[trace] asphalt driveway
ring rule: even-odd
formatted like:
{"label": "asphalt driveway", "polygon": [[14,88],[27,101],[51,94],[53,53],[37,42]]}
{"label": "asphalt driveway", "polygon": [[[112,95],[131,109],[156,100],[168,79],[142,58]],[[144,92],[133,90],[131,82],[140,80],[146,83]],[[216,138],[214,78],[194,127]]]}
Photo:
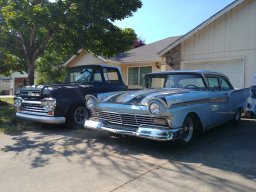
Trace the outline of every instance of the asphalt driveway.
{"label": "asphalt driveway", "polygon": [[133,138],[119,138],[110,136],[106,133],[86,129],[72,130],[58,128],[45,125],[30,131],[12,133],[8,134],[0,134],[0,192],[7,192],[39,192],[43,191],[52,192],[58,191],[63,192],[70,191],[77,192],[82,191],[103,192],[118,191],[138,191],[142,192],[155,191],[215,191],[243,191],[247,192],[256,191],[256,121],[250,120],[243,120],[239,126],[234,126],[229,123],[209,131],[196,140],[191,147],[181,148],[174,144],[165,142],[157,142]]}

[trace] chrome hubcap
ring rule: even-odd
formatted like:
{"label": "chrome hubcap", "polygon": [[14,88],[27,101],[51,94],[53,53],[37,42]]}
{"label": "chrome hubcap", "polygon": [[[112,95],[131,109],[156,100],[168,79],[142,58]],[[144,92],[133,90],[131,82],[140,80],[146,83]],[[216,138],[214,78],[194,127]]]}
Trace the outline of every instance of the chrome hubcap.
{"label": "chrome hubcap", "polygon": [[191,118],[187,117],[185,120],[183,127],[183,139],[185,142],[189,142],[191,140],[193,133],[193,122]]}
{"label": "chrome hubcap", "polygon": [[240,114],[238,110],[235,118],[238,122],[240,118]]}
{"label": "chrome hubcap", "polygon": [[85,120],[87,117],[87,111],[85,107],[79,107],[75,110],[74,115],[74,119],[77,124],[82,125],[84,124]]}

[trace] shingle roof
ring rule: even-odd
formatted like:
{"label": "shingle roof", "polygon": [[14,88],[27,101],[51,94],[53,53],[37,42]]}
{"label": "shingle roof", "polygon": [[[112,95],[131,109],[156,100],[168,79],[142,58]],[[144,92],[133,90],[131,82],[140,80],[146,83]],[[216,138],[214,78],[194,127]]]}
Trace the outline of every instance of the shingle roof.
{"label": "shingle roof", "polygon": [[128,63],[141,62],[152,61],[154,62],[161,61],[161,57],[158,54],[158,53],[169,45],[173,43],[182,36],[176,36],[174,37],[170,37],[153,43],[145,45],[144,46],[129,50],[129,51],[118,54],[110,59],[113,60],[117,61],[121,63]]}

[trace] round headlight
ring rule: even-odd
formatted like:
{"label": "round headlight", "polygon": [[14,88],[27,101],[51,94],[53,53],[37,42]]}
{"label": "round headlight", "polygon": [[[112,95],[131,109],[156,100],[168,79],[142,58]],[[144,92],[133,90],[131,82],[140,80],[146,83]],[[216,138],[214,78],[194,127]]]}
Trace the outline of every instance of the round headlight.
{"label": "round headlight", "polygon": [[18,98],[14,100],[14,106],[17,108],[21,107],[22,103],[22,99]]}
{"label": "round headlight", "polygon": [[90,97],[86,99],[86,107],[91,110],[95,108],[97,103],[96,99],[92,97]]}
{"label": "round headlight", "polygon": [[150,104],[149,109],[150,113],[154,115],[156,115],[160,113],[160,105],[154,102]]}
{"label": "round headlight", "polygon": [[43,99],[42,101],[42,105],[44,109],[45,110],[49,112],[50,111],[54,111],[54,110],[56,106],[56,100],[51,98],[46,98],[48,99]]}

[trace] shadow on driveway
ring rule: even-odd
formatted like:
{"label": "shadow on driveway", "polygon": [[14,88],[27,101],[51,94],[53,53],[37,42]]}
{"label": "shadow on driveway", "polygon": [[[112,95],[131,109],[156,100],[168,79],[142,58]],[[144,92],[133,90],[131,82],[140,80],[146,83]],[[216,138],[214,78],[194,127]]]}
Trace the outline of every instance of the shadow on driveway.
{"label": "shadow on driveway", "polygon": [[[230,124],[226,124],[215,128],[203,134],[190,146],[186,148],[180,148],[175,143],[165,142],[158,142],[130,137],[115,137],[103,132],[87,129],[70,130],[57,127],[50,127],[47,125],[41,125],[32,131],[17,133],[11,133],[15,143],[12,145],[5,146],[6,150],[15,153],[16,157],[23,153],[29,156],[31,160],[30,164],[32,168],[45,167],[50,163],[50,156],[59,156],[64,157],[68,162],[93,165],[97,170],[103,174],[109,174],[109,170],[106,166],[106,163],[112,165],[119,174],[124,174],[132,177],[131,170],[134,169],[134,163],[138,166],[149,170],[154,169],[159,169],[170,163],[175,167],[168,171],[183,173],[185,175],[190,175],[199,180],[203,177],[205,182],[220,188],[225,185],[235,190],[251,191],[252,189],[246,186],[237,185],[234,183],[229,183],[227,179],[209,174],[200,170],[200,166],[211,168],[241,175],[247,179],[256,181],[256,121],[250,120],[243,120],[239,126],[234,126]],[[171,178],[160,178],[168,182],[172,182]],[[131,163],[122,164],[123,160],[127,160]],[[156,172],[154,177],[160,177]],[[154,185],[154,179],[151,184]],[[104,159],[104,164],[101,160]]]}

